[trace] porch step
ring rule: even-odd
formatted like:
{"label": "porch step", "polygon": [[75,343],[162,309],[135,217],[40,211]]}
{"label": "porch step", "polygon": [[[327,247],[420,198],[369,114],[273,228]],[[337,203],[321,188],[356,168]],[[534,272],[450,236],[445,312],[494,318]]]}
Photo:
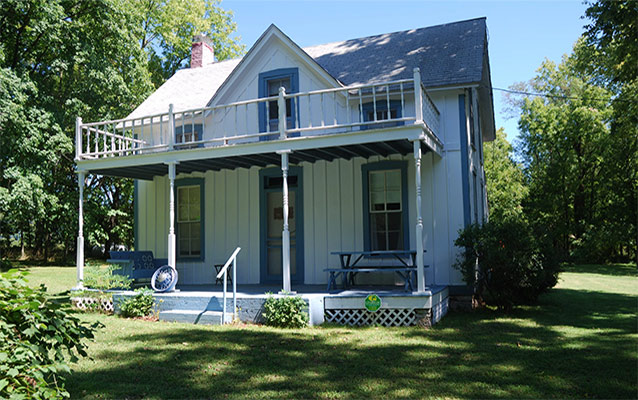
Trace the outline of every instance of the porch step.
{"label": "porch step", "polygon": [[[169,310],[165,311],[160,311],[159,316],[159,321],[178,322],[196,324],[218,325],[221,324],[222,316],[223,312],[219,311],[199,310]],[[231,322],[234,314],[226,312],[226,322]]]}

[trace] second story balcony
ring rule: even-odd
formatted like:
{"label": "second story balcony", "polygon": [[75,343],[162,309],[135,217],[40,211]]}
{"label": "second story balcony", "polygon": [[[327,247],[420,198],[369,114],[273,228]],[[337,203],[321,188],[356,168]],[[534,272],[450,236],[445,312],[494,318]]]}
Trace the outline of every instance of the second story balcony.
{"label": "second story balcony", "polygon": [[413,141],[419,140],[430,150],[440,154],[443,146],[437,135],[440,123],[439,112],[421,84],[419,72],[415,69],[414,78],[362,85],[358,85],[287,94],[283,87],[273,96],[186,110],[175,110],[170,104],[165,113],[117,120],[84,123],[78,118],[76,129],[76,161],[84,170],[100,170],[187,160],[225,158],[235,156],[264,154],[285,151],[301,152],[299,160],[312,161],[301,156],[302,151],[325,148],[340,148],[335,156],[364,156],[375,153],[374,147],[369,153],[348,150],[348,146],[379,146],[390,153],[411,153]]}

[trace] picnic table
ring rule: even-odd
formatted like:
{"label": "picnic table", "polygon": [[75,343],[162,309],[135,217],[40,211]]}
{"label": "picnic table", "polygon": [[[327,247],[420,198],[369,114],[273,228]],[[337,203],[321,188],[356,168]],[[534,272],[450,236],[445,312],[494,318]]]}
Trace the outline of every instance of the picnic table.
{"label": "picnic table", "polygon": [[[324,270],[329,273],[328,291],[335,290],[337,285],[337,281],[340,276],[343,280],[343,284],[344,288],[355,285],[355,278],[358,273],[385,273],[389,272],[398,274],[404,281],[404,290],[408,291],[413,291],[413,277],[417,273],[416,258],[417,252],[413,250],[378,250],[376,251],[339,251],[331,252],[331,254],[339,256],[340,262],[340,268],[328,268]],[[371,264],[363,265],[359,264],[362,260],[376,259],[391,260],[393,263]]]}

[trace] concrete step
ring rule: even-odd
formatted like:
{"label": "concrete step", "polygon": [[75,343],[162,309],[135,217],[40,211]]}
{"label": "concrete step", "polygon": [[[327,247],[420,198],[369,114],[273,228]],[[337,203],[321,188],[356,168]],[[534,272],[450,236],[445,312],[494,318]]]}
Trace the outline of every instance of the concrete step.
{"label": "concrete step", "polygon": [[[160,321],[177,322],[196,324],[221,325],[221,322],[223,312],[219,311],[199,310],[184,310],[177,309],[175,310],[160,311],[159,318]],[[231,322],[234,314],[226,312],[226,323]]]}

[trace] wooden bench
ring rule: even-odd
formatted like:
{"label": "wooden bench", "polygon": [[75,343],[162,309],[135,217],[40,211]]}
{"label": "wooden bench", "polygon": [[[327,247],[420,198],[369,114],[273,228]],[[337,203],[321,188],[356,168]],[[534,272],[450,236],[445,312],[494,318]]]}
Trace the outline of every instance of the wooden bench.
{"label": "wooden bench", "polygon": [[137,281],[151,279],[155,271],[160,267],[168,264],[168,259],[158,259],[154,258],[152,251],[111,251],[109,256],[112,257],[106,261],[112,264],[116,264],[120,267],[113,272],[125,276],[127,276],[137,282]]}
{"label": "wooden bench", "polygon": [[323,270],[329,273],[329,280],[327,288],[328,291],[335,290],[337,289],[337,280],[341,274],[344,288],[355,285],[354,279],[357,273],[379,273],[388,272],[397,273],[404,281],[404,290],[408,291],[413,291],[412,274],[416,273],[417,267],[354,267],[350,268],[328,268]]}

